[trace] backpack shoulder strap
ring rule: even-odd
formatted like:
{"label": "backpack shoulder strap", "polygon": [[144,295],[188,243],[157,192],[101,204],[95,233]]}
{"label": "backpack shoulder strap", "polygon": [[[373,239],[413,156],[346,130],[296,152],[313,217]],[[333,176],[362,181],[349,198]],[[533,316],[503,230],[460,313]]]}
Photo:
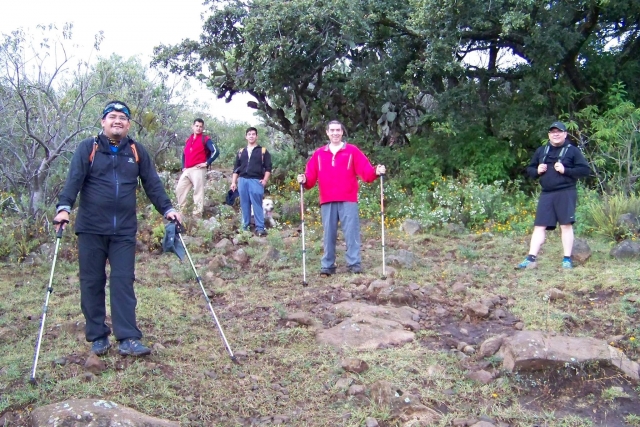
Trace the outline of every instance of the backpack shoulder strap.
{"label": "backpack shoulder strap", "polygon": [[544,164],[546,160],[548,153],[550,149],[550,145],[548,143],[545,147],[545,148],[542,160],[541,160],[540,164]]}
{"label": "backpack shoulder strap", "polygon": [[137,149],[134,140],[130,139],[130,143],[131,149],[135,159],[136,163],[139,163],[139,157]]}
{"label": "backpack shoulder strap", "polygon": [[96,151],[97,153],[98,145],[98,136],[95,136],[94,138],[92,150],[89,156],[89,162],[92,166],[95,156]]}

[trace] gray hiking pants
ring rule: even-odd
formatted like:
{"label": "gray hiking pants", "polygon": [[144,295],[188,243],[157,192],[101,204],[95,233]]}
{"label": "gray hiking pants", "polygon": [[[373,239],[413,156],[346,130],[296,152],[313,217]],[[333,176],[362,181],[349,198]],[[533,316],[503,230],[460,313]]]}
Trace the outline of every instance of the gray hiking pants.
{"label": "gray hiking pants", "polygon": [[361,244],[360,235],[360,228],[358,204],[354,202],[330,202],[321,205],[321,213],[323,229],[323,236],[324,254],[321,261],[321,269],[330,269],[335,268],[336,250],[336,245],[338,229],[338,222],[340,222],[347,248],[345,259],[348,267],[355,266],[360,266],[361,262],[360,248]]}

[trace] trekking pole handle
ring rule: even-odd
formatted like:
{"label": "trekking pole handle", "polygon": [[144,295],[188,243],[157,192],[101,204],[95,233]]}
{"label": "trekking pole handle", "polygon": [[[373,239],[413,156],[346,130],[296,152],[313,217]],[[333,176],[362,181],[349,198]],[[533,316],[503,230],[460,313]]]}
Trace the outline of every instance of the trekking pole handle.
{"label": "trekking pole handle", "polygon": [[184,228],[181,222],[178,220],[174,218],[170,218],[169,221],[176,224],[176,232],[178,233],[182,233],[184,232]]}
{"label": "trekking pole handle", "polygon": [[53,221],[53,225],[57,225],[61,224],[56,233],[56,238],[60,239],[62,236],[64,229],[64,225],[69,223],[69,221],[67,220],[63,220],[59,221]]}

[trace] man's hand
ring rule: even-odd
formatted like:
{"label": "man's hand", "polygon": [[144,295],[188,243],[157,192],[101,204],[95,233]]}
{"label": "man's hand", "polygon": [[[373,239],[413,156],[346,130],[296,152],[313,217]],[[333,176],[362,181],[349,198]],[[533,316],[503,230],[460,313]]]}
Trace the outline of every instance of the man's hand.
{"label": "man's hand", "polygon": [[230,186],[230,188],[233,192],[234,191],[238,188],[237,187],[236,183],[232,182]]}
{"label": "man's hand", "polygon": [[547,171],[547,164],[539,164],[538,169],[537,169],[539,176]]}
{"label": "man's hand", "polygon": [[306,175],[304,174],[300,174],[297,176],[297,180],[299,184],[305,184],[306,182]]}
{"label": "man's hand", "polygon": [[61,226],[63,230],[66,228],[66,224],[69,223],[69,213],[66,211],[62,210],[54,217],[53,221],[56,232],[59,231],[59,230]]}
{"label": "man's hand", "polygon": [[381,175],[386,173],[386,169],[384,165],[377,165],[376,168],[376,175],[380,176]]}
{"label": "man's hand", "polygon": [[181,223],[182,221],[181,215],[176,211],[174,211],[166,214],[166,218],[169,220],[175,221]]}
{"label": "man's hand", "polygon": [[203,163],[201,163],[195,166],[198,168],[207,168],[207,163],[205,162]]}
{"label": "man's hand", "polygon": [[558,173],[563,174],[564,174],[565,170],[564,166],[561,162],[557,162],[554,164],[554,168]]}

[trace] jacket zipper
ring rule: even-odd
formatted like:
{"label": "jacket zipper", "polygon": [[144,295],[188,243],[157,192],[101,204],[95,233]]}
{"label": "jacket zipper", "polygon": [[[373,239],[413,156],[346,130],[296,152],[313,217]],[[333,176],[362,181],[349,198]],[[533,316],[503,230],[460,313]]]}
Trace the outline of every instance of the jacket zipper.
{"label": "jacket zipper", "polygon": [[114,204],[113,225],[113,233],[116,234],[117,218],[117,205],[119,194],[119,181],[117,171],[117,156],[114,154],[112,154],[113,171],[114,175],[115,185],[115,200]]}

